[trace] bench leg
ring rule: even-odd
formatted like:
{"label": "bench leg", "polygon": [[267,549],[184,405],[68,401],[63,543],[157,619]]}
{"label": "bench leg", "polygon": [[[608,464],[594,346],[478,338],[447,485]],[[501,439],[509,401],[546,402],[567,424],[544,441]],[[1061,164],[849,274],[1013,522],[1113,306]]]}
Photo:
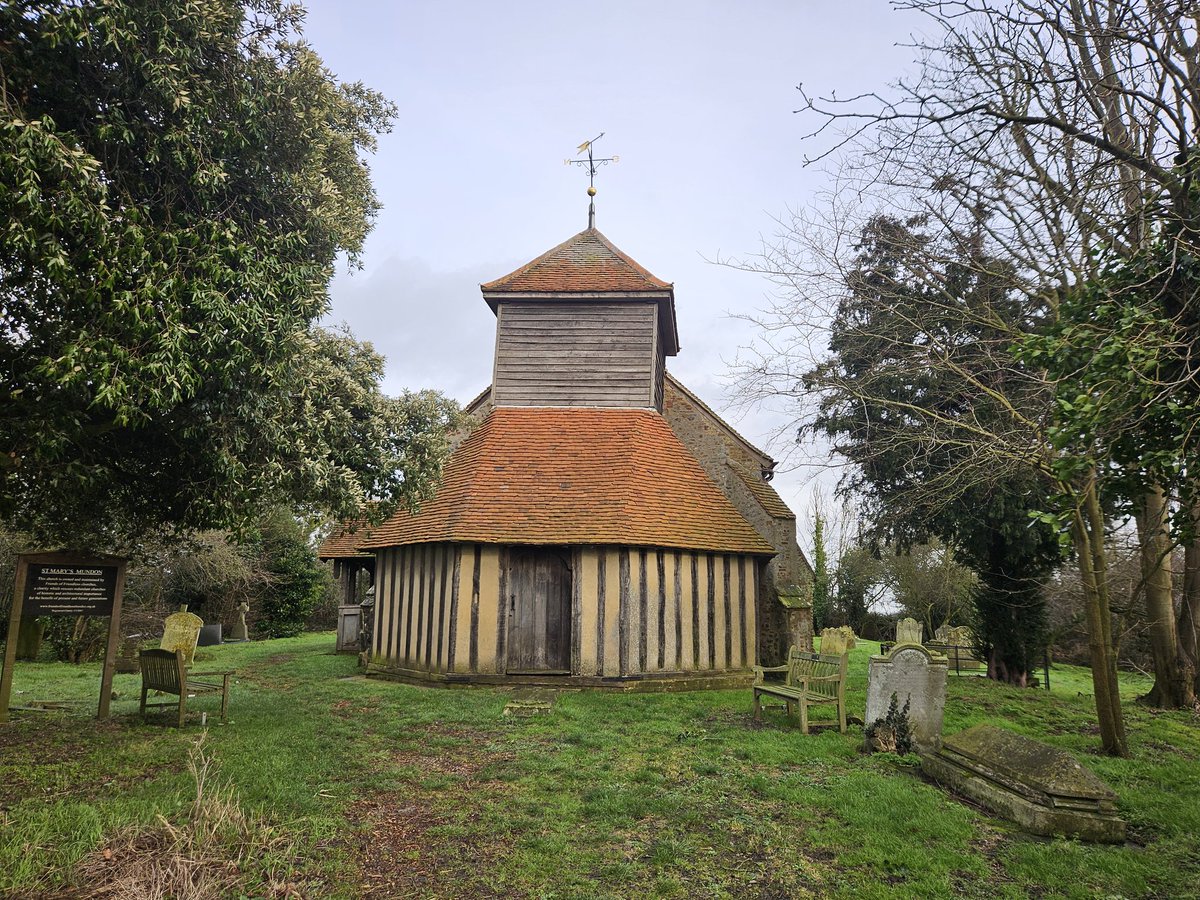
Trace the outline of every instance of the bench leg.
{"label": "bench leg", "polygon": [[799,700],[800,714],[800,721],[802,733],[807,735],[809,732],[808,717],[808,705],[806,697]]}
{"label": "bench leg", "polygon": [[143,682],[141,692],[139,712],[142,721],[145,722],[146,708],[146,704],[148,689],[144,681]]}
{"label": "bench leg", "polygon": [[762,719],[762,708],[760,696],[756,690],[753,693],[753,720],[760,723]]}
{"label": "bench leg", "polygon": [[840,733],[845,734],[847,730],[847,721],[844,702],[843,700],[838,703],[839,723]]}
{"label": "bench leg", "polygon": [[183,688],[179,696],[178,717],[178,726],[180,729],[184,728],[187,693],[186,688]]}
{"label": "bench leg", "polygon": [[229,694],[229,684],[230,676],[226,674],[223,678],[223,685],[220,716],[223,724],[227,722],[227,713]]}

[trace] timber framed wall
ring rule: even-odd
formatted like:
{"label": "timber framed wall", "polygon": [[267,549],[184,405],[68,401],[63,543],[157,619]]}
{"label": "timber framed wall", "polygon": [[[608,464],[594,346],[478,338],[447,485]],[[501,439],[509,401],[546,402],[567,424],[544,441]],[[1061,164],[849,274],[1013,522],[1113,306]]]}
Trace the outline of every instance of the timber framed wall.
{"label": "timber framed wall", "polygon": [[[556,681],[594,683],[707,676],[745,676],[757,657],[757,612],[766,557],[655,548],[577,546],[563,548],[571,558],[570,676],[546,676]],[[432,543],[379,549],[376,566],[376,617],[370,669],[373,673],[452,681],[493,680],[506,676],[509,632],[507,593],[508,548],[499,545]]]}

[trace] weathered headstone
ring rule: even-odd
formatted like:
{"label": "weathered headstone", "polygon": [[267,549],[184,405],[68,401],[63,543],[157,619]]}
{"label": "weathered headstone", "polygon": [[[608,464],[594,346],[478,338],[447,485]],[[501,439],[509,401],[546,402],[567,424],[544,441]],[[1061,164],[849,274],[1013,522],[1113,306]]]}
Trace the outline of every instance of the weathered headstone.
{"label": "weathered headstone", "polygon": [[246,621],[246,614],[249,610],[249,606],[244,600],[237,605],[238,615],[238,620],[231,628],[230,636],[227,642],[244,642],[248,640],[248,631]]}
{"label": "weathered headstone", "polygon": [[856,646],[856,637],[852,629],[848,626],[842,626],[835,628],[824,628],[821,633],[820,653],[824,655],[839,655],[847,653]]}
{"label": "weathered headstone", "polygon": [[160,649],[172,651],[183,650],[185,665],[191,665],[194,655],[203,621],[200,617],[182,610],[167,617],[164,624],[164,633],[160,645]]}
{"label": "weathered headstone", "polygon": [[141,634],[124,636],[121,642],[116,660],[116,673],[131,674],[139,671],[138,653],[140,648]]}
{"label": "weathered headstone", "polygon": [[1103,843],[1124,841],[1126,824],[1117,816],[1114,792],[1093,773],[1078,763],[1069,753],[993,725],[978,725],[947,738],[938,752],[922,756],[922,770],[936,781],[947,786],[1036,834],[1065,834]]}
{"label": "weathered headstone", "polygon": [[923,624],[910,617],[906,617],[898,621],[896,631],[896,644],[922,644],[923,630]]}
{"label": "weathered headstone", "polygon": [[338,606],[338,613],[335,652],[357,652],[359,648],[359,638],[362,610],[360,604],[352,604]]}
{"label": "weathered headstone", "polygon": [[813,651],[813,621],[811,597],[798,585],[788,585],[778,590],[777,595],[779,603],[784,607],[787,626],[787,646],[793,646],[809,652]]}
{"label": "weathered headstone", "polygon": [[972,648],[974,641],[974,635],[972,629],[968,626],[952,626],[945,623],[935,631],[935,639],[948,645]]}
{"label": "weathered headstone", "polygon": [[931,653],[920,644],[898,643],[889,654],[872,656],[869,663],[867,697],[865,721],[868,725],[886,716],[893,693],[901,710],[908,703],[908,721],[914,747],[919,751],[932,752],[940,745],[943,716],[946,696],[947,660]]}

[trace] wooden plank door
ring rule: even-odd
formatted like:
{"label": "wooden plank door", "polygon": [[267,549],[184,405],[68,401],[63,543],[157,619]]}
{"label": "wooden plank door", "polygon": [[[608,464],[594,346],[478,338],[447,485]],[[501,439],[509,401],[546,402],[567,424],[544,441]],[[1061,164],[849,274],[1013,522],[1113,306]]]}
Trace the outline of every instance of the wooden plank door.
{"label": "wooden plank door", "polygon": [[570,674],[571,571],[566,551],[538,548],[512,548],[509,553],[509,565],[507,582],[509,610],[507,669],[508,674]]}

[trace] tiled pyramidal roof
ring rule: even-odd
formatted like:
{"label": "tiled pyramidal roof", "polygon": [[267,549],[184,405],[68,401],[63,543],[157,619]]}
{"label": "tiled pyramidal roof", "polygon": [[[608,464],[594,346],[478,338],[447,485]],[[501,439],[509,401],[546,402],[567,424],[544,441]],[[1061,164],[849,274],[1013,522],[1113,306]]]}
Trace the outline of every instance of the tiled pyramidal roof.
{"label": "tiled pyramidal roof", "polygon": [[600,231],[590,228],[576,235],[513,272],[481,286],[484,293],[502,292],[513,293],[551,293],[671,291],[672,285],[656,277],[613,245]]}
{"label": "tiled pyramidal roof", "polygon": [[551,408],[497,407],[459,447],[446,464],[440,489],[416,514],[400,511],[357,544],[364,549],[433,541],[515,544],[609,544],[772,555],[775,551],[736,510],[656,411],[635,409]]}

